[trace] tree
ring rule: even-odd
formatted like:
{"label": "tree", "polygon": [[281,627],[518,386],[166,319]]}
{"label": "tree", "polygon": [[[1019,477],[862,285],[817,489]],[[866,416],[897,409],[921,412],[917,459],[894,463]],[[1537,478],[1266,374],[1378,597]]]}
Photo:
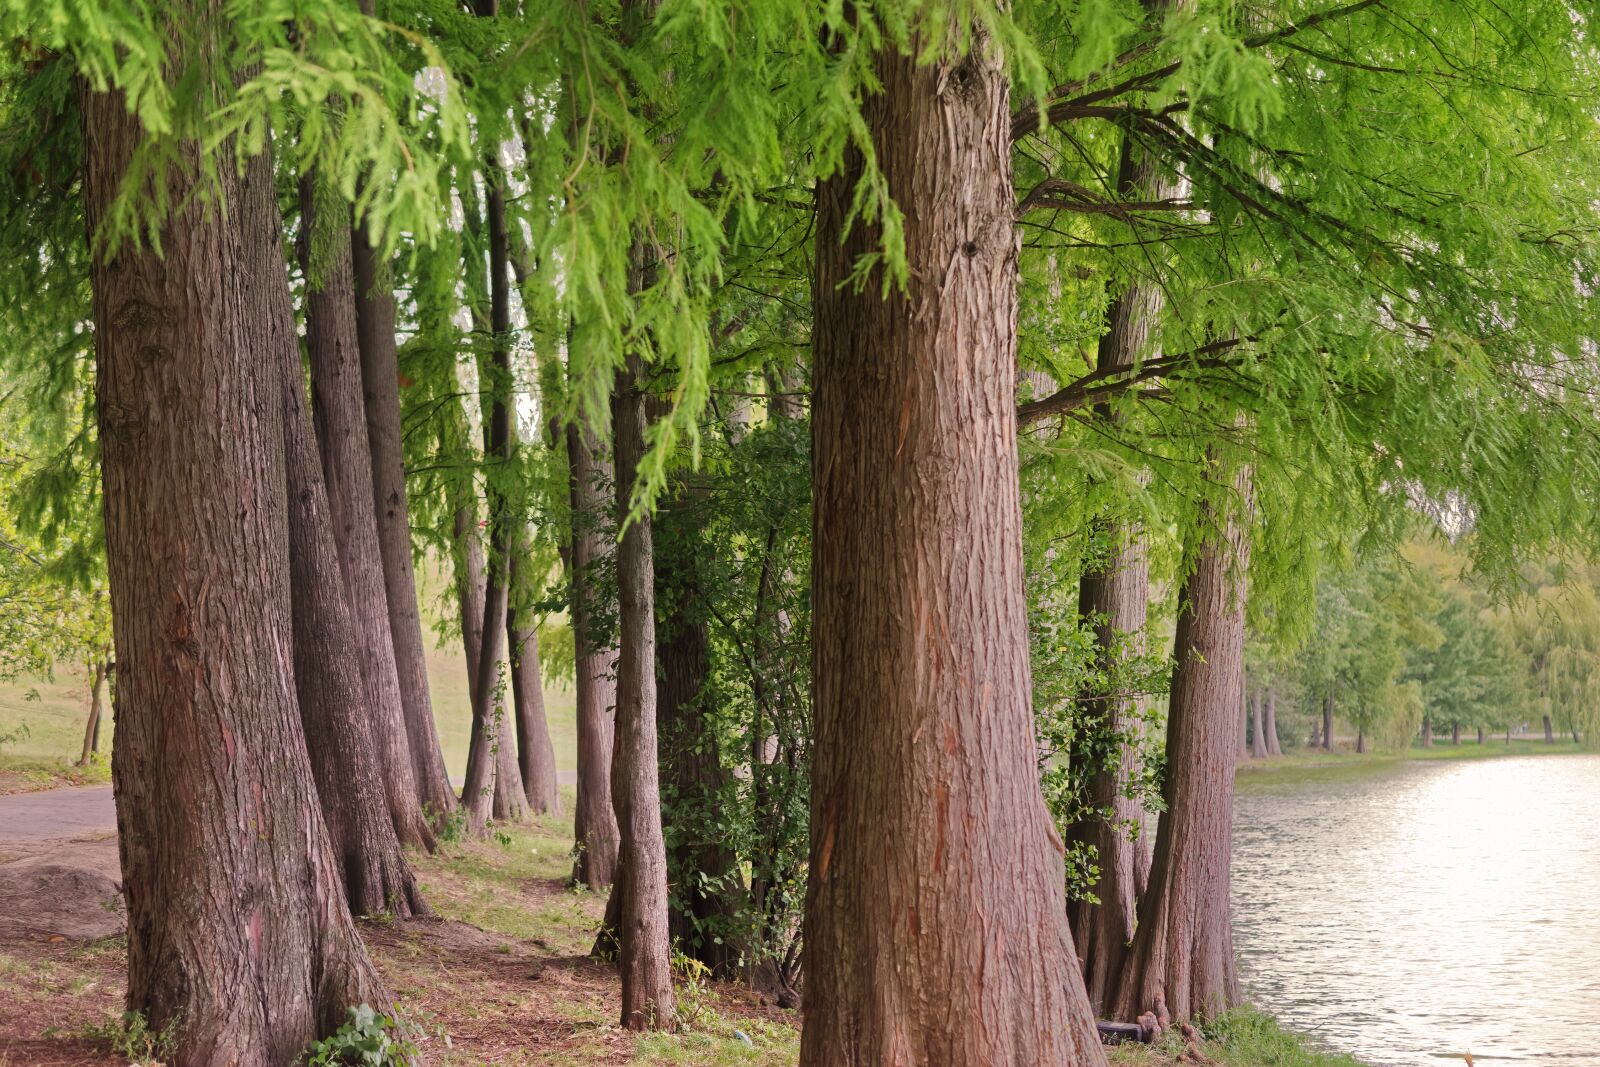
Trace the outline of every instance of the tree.
{"label": "tree", "polygon": [[1232,488],[1232,498],[1211,508],[1198,532],[1193,565],[1180,594],[1167,732],[1167,778],[1162,789],[1166,805],[1158,828],[1148,891],[1141,901],[1138,925],[1111,1009],[1115,1017],[1130,1020],[1151,1011],[1161,1023],[1214,1017],[1239,1004],[1240,992],[1233,949],[1229,897],[1234,774],[1238,745],[1236,706],[1242,689],[1246,578],[1249,561],[1250,468],[1212,454],[1217,481]]}
{"label": "tree", "polygon": [[[270,163],[264,154],[252,157],[242,173],[219,167],[211,206],[191,198],[202,149],[190,138],[173,145],[183,163],[160,174],[160,189],[176,209],[160,223],[162,256],[111,227],[116,197],[147,136],[121,92],[99,92],[82,83],[87,222],[100,250],[92,270],[107,552],[119,675],[119,734],[113,764],[129,933],[128,1005],[159,1032],[178,1023],[176,1062],[271,1066],[292,1061],[312,1039],[335,1029],[355,1003],[384,1007],[388,999],[348,916],[325,826],[310,800],[315,792],[286,651],[291,645],[281,377],[294,337]],[[170,16],[217,17],[188,8]]]}
{"label": "tree", "polygon": [[[926,24],[901,43],[886,42],[872,60],[877,89],[860,103],[869,142],[846,149],[843,166],[818,188],[813,373],[815,754],[806,924],[807,1006],[800,1061],[805,1067],[908,1059],[956,1063],[1103,1064],[1066,922],[1060,846],[1034,780],[1012,387],[1016,339],[1015,238],[1009,168],[1009,94],[996,43],[977,25]],[[905,273],[855,277],[859,257],[879,252],[886,231],[852,209],[859,184],[871,177],[894,199]]]}
{"label": "tree", "polygon": [[379,547],[370,449],[366,429],[350,238],[341,204],[334,223],[318,226],[314,183],[302,190],[302,220],[315,240],[306,241],[306,336],[310,358],[314,422],[350,624],[356,634],[365,705],[377,726],[373,735],[395,829],[403,843],[430,849],[434,844],[417,785],[392,637],[383,563]]}

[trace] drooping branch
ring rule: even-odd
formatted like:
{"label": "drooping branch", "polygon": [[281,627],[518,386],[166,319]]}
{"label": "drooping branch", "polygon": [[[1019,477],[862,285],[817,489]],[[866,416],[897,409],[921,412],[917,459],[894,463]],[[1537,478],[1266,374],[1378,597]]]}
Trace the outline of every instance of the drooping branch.
{"label": "drooping branch", "polygon": [[1178,211],[1192,208],[1192,202],[1185,198],[1175,197],[1138,201],[1121,201],[1104,196],[1080,184],[1064,178],[1046,178],[1040,182],[1023,198],[1017,209],[1018,218],[1033,210],[1064,210],[1082,214],[1105,214],[1125,218],[1137,213]]}
{"label": "drooping branch", "polygon": [[1220,356],[1251,338],[1229,338],[1204,345],[1185,353],[1148,361],[1134,368],[1097,370],[1079,378],[1046,397],[1018,405],[1018,426],[1025,426],[1052,415],[1063,414],[1128,391],[1138,385],[1158,378],[1179,376],[1178,372],[1218,369],[1229,363]]}

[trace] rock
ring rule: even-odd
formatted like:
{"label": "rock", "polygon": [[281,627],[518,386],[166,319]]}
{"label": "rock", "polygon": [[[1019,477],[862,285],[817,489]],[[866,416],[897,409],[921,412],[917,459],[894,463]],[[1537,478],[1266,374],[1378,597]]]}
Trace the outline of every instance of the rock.
{"label": "rock", "polygon": [[101,871],[57,862],[42,862],[48,857],[38,857],[0,866],[0,939],[59,939],[91,941],[122,934],[126,926],[123,899],[118,883]]}

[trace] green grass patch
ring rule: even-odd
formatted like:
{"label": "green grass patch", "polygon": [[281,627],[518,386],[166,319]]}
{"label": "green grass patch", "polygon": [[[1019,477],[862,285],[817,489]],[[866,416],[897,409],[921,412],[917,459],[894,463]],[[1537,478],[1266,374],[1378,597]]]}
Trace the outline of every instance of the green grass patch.
{"label": "green grass patch", "polygon": [[[1306,1037],[1284,1029],[1270,1016],[1247,1007],[1235,1010],[1203,1028],[1204,1043],[1203,1052],[1210,1060],[1225,1067],[1365,1067],[1361,1062],[1349,1056],[1321,1050]],[[1114,1067],[1163,1067],[1176,1063],[1185,1046],[1181,1036],[1171,1035],[1155,1046],[1121,1046],[1111,1051],[1110,1060]]]}

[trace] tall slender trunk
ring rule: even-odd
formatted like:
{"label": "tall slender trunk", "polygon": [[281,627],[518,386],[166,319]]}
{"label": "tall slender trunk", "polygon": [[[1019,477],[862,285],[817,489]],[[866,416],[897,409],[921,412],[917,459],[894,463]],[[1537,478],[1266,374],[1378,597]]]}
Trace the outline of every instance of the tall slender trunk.
{"label": "tall slender trunk", "polygon": [[1358,733],[1355,750],[1357,754],[1366,754],[1366,749],[1364,731],[1364,727],[1358,726]]}
{"label": "tall slender trunk", "polygon": [[589,427],[568,426],[566,436],[571,486],[571,532],[569,580],[576,663],[577,787],[575,809],[575,859],[573,881],[597,889],[610,885],[614,878],[620,840],[610,783],[613,748],[613,708],[616,698],[616,647],[603,634],[603,606],[599,600],[599,572],[613,563],[614,549],[608,520],[612,487],[609,457]]}
{"label": "tall slender trunk", "polygon": [[1485,729],[1481,726],[1477,728],[1477,741],[1478,745],[1483,746],[1485,739]]}
{"label": "tall slender trunk", "polygon": [[1235,748],[1233,709],[1242,684],[1246,577],[1250,553],[1248,511],[1251,488],[1249,468],[1239,465],[1232,476],[1239,507],[1218,518],[1220,529],[1203,529],[1192,572],[1183,583],[1174,647],[1174,669],[1167,729],[1168,776],[1164,785],[1165,812],[1160,820],[1149,887],[1141,903],[1138,928],[1112,1009],[1114,1017],[1130,1021],[1148,1011],[1164,1022],[1214,1017],[1240,1003],[1240,992],[1233,949],[1229,896]]}
{"label": "tall slender trunk", "polygon": [[519,776],[528,809],[537,814],[556,814],[561,810],[557,771],[543,696],[537,623],[532,611],[520,594],[527,589],[526,558],[528,550],[525,531],[519,539],[510,561],[510,581],[514,602],[508,620],[508,640]]}
{"label": "tall slender trunk", "polygon": [[616,735],[611,774],[612,795],[620,834],[620,861],[613,893],[621,901],[617,932],[622,989],[621,1023],[628,1029],[672,1028],[676,1013],[670,963],[667,868],[661,815],[656,710],[657,699],[653,535],[650,515],[629,516],[632,491],[645,449],[646,411],[642,389],[643,363],[633,352],[619,375],[613,399],[617,520],[623,531],[617,551],[620,638],[617,671]]}
{"label": "tall slender trunk", "polygon": [[1461,724],[1458,722],[1452,722],[1452,746],[1459,746],[1461,742]]}
{"label": "tall slender trunk", "polygon": [[850,210],[864,162],[854,149],[818,189],[814,326],[813,452],[814,755],[806,926],[806,1015],[801,1044],[802,1067],[890,1063],[1104,1065],[1067,924],[1061,844],[1037,786],[1022,572],[1014,378],[1017,306],[1008,83],[996,44],[975,25],[948,28],[944,39],[970,41],[969,53],[913,59],[928,43],[920,30],[904,55],[890,45],[873,61],[881,89],[862,101],[863,120],[890,193],[904,210],[905,291],[847,282],[860,257],[880,247],[881,234]]}
{"label": "tall slender trunk", "polygon": [[456,540],[455,581],[468,677],[470,720],[467,762],[464,773],[461,805],[469,814],[469,821],[480,829],[492,814],[499,733],[499,723],[494,692],[498,685],[498,676],[492,673],[488,680],[489,694],[480,694],[486,600],[485,557],[479,534],[475,502],[469,501],[456,508],[453,528]]}
{"label": "tall slender trunk", "polygon": [[347,903],[355,914],[376,915],[393,909],[397,915],[429,914],[395,832],[381,771],[382,758],[367,709],[360,665],[361,653],[345,592],[328,499],[304,387],[304,374],[297,345],[278,353],[286,472],[294,683],[318,795],[334,854],[339,861]]}
{"label": "tall slender trunk", "polygon": [[305,178],[301,190],[302,224],[308,237],[302,247],[314,247],[320,254],[307,260],[306,333],[312,378],[313,416],[351,626],[356,637],[366,707],[373,718],[374,734],[395,830],[403,843],[432,850],[434,842],[418,791],[389,622],[389,612],[375,511],[371,456],[366,429],[349,228],[342,216],[336,224],[317,222],[312,178]]}
{"label": "tall slender trunk", "polygon": [[1422,747],[1432,747],[1433,739],[1431,717],[1425,715],[1422,721],[1421,730],[1421,743]]}
{"label": "tall slender trunk", "polygon": [[91,706],[85,728],[85,733],[81,755],[77,766],[88,766],[92,757],[99,749],[100,726],[103,712],[103,698],[107,673],[108,661],[102,658],[97,658],[93,666],[91,686]]}
{"label": "tall slender trunk", "polygon": [[1276,689],[1269,686],[1266,692],[1265,702],[1266,730],[1268,752],[1269,756],[1281,756],[1282,752],[1276,717]]}
{"label": "tall slender trunk", "polygon": [[1331,690],[1325,697],[1323,706],[1321,742],[1324,751],[1331,751],[1333,747],[1333,722],[1335,698]]}
{"label": "tall slender trunk", "polygon": [[[1147,814],[1127,794],[1127,784],[1138,771],[1137,708],[1131,696],[1086,694],[1082,704],[1093,731],[1127,737],[1115,768],[1094,770],[1088,784],[1088,801],[1098,814],[1070,829],[1068,839],[1093,847],[1101,874],[1093,891],[1099,903],[1081,899],[1070,904],[1069,919],[1092,1008],[1099,1012],[1120,969],[1135,926],[1138,897],[1144,890],[1152,860],[1147,836],[1133,831],[1143,826]],[[1142,652],[1148,600],[1148,566],[1144,531],[1136,521],[1097,520],[1099,539],[1109,546],[1104,559],[1083,571],[1079,588],[1079,613],[1094,628],[1096,665],[1102,672],[1114,672],[1119,658]],[[1132,367],[1147,355],[1151,333],[1160,312],[1162,297],[1160,286],[1138,280],[1114,300],[1108,314],[1108,327],[1098,343],[1096,370],[1103,372]],[[1118,194],[1130,198],[1160,198],[1165,187],[1157,163],[1128,136],[1119,151]],[[1096,418],[1114,424],[1118,417],[1108,405],[1095,408]]]}
{"label": "tall slender trunk", "polygon": [[1265,731],[1265,697],[1260,689],[1250,691],[1249,705],[1251,720],[1251,753],[1253,758],[1260,759],[1265,758],[1269,754]]}
{"label": "tall slender trunk", "polygon": [[374,506],[390,633],[415,781],[423,808],[436,819],[455,811],[456,798],[447,773],[433,712],[427,674],[426,653],[416,588],[405,477],[395,325],[395,303],[386,273],[362,225],[351,235],[364,413],[373,484]]}
{"label": "tall slender trunk", "polygon": [[1552,719],[1550,715],[1547,714],[1542,716],[1545,742],[1552,745],[1555,741]]}
{"label": "tall slender trunk", "polygon": [[[105,535],[118,679],[118,733],[112,766],[128,927],[127,1009],[141,1013],[154,1032],[176,1032],[172,1063],[274,1067],[297,1059],[310,1041],[340,1026],[349,1007],[364,1002],[385,1011],[390,1001],[344,907],[338,869],[320,814],[288,656],[291,638],[281,377],[285,349],[295,344],[271,164],[265,154],[215,173],[214,201],[201,202],[189,177],[201,171],[199,146],[187,142],[164,178],[168,202],[177,206],[161,227],[161,255],[127,245],[91,265]],[[85,161],[84,201],[91,234],[108,214],[143,130],[120,93],[95,93],[84,84],[81,99]],[[181,5],[171,17],[189,17],[193,5]],[[232,143],[216,149],[231,160]]]}

